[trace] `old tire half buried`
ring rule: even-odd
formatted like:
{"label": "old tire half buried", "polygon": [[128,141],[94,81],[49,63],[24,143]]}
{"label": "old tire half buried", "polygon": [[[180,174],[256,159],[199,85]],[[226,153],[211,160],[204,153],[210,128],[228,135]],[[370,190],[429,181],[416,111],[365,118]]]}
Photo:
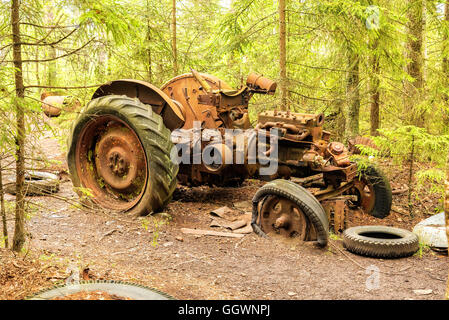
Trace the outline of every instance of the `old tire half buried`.
{"label": "old tire half buried", "polygon": [[[313,229],[314,236],[321,247],[327,245],[328,237],[328,219],[325,211],[317,199],[306,189],[290,181],[282,179],[277,179],[266,184],[257,191],[252,200],[253,205],[252,226],[255,233],[266,237],[265,233],[271,231],[265,229],[267,225],[263,220],[265,219],[264,214],[277,214],[275,218],[266,217],[267,221],[275,221],[271,230],[286,229],[279,233],[292,237],[292,232],[301,237],[301,233],[308,232],[305,228],[302,232],[297,232],[300,230],[296,226],[296,222],[309,224],[309,229]],[[264,201],[273,201],[269,197],[273,197],[281,203],[287,203],[287,210],[284,206],[277,210],[270,212],[264,212]],[[302,237],[304,241],[305,235],[303,233]],[[263,212],[258,212],[260,207]]]}
{"label": "old tire half buried", "polygon": [[[46,172],[34,171],[25,172],[24,188],[24,192],[26,196],[43,196],[59,192],[59,177],[54,174]],[[4,192],[11,194],[16,195],[16,182],[4,184]]]}
{"label": "old tire half buried", "polygon": [[169,201],[176,186],[176,177],[179,167],[170,160],[170,152],[173,146],[170,137],[171,133],[165,126],[161,117],[153,111],[150,105],[146,105],[137,100],[125,96],[109,95],[91,100],[75,122],[68,140],[68,164],[73,184],[78,194],[82,197],[87,193],[82,188],[88,188],[93,196],[93,201],[105,208],[140,215],[146,215],[161,209]]}
{"label": "old tire half buried", "polygon": [[343,246],[349,251],[360,255],[379,258],[397,258],[409,256],[415,253],[419,247],[419,241],[417,236],[413,233],[407,230],[398,228],[383,226],[358,226],[346,229],[343,233]]}
{"label": "old tire half buried", "polygon": [[49,300],[75,294],[82,292],[101,291],[113,295],[134,300],[174,300],[174,298],[166,294],[155,289],[136,284],[119,281],[98,280],[96,281],[81,281],[77,284],[75,283],[66,285],[58,286],[38,292],[26,300]]}
{"label": "old tire half buried", "polygon": [[349,193],[357,195],[357,200],[353,205],[363,208],[364,212],[381,219],[387,217],[390,213],[392,202],[392,196],[391,187],[387,178],[380,169],[372,165],[362,166],[364,165],[360,166],[359,165],[360,175],[354,179],[354,186]]}

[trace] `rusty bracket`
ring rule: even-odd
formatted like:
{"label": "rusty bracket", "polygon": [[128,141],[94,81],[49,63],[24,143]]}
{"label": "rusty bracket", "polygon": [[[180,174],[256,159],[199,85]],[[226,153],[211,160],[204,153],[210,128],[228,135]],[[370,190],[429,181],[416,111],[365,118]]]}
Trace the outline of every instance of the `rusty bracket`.
{"label": "rusty bracket", "polygon": [[341,196],[343,197],[338,197],[326,200],[321,203],[327,214],[329,222],[333,227],[335,233],[341,233],[346,227],[346,219],[347,207],[346,205],[347,197]]}

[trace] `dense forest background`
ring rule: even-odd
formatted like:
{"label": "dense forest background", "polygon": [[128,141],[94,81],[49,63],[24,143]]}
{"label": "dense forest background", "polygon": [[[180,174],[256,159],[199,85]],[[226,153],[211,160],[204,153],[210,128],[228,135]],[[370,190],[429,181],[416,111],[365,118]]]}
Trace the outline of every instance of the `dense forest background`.
{"label": "dense forest background", "polygon": [[[297,112],[321,112],[341,123],[335,127],[338,136],[376,135],[379,128],[395,128],[402,125],[412,125],[425,128],[426,132],[437,135],[446,134],[449,127],[448,44],[449,5],[441,1],[420,0],[400,1],[353,1],[349,0],[311,1],[236,0],[152,1],[103,0],[99,1],[48,1],[22,0],[20,4],[20,28],[22,43],[23,75],[26,97],[38,99],[44,88],[88,86],[119,78],[132,78],[145,80],[159,86],[175,75],[187,72],[192,68],[216,75],[236,86],[246,79],[248,72],[256,71],[278,81],[281,86],[275,99],[260,99],[253,102],[253,119],[256,112],[283,104]],[[8,97],[14,88],[10,1],[1,1],[0,47],[1,87],[4,96]],[[85,101],[94,88],[88,90],[71,92]],[[285,48],[279,37],[285,36]]]}
{"label": "dense forest background", "polygon": [[[33,156],[26,153],[26,145],[39,138],[35,129],[40,112],[40,97],[43,92],[58,92],[78,98],[84,106],[100,83],[121,78],[143,79],[158,86],[176,75],[196,70],[216,75],[237,88],[253,70],[277,81],[279,89],[275,96],[254,97],[250,105],[251,120],[255,122],[259,111],[276,108],[309,113],[324,113],[327,118],[326,128],[332,131],[337,139],[347,141],[359,135],[370,135],[379,148],[363,148],[362,152],[375,156],[389,155],[399,163],[418,161],[430,163],[432,167],[410,172],[418,181],[431,183],[443,195],[444,168],[449,142],[449,2],[431,0],[383,1],[323,0],[319,1],[265,0],[142,0],[60,1],[38,0],[0,0],[0,160],[14,154],[18,188],[22,185],[26,159]],[[25,216],[24,196],[19,193],[16,202],[16,229]],[[60,119],[61,128],[69,128],[77,112],[64,114]],[[23,245],[24,237],[20,236],[13,241],[16,250]],[[63,143],[67,136],[66,132],[60,136]]]}

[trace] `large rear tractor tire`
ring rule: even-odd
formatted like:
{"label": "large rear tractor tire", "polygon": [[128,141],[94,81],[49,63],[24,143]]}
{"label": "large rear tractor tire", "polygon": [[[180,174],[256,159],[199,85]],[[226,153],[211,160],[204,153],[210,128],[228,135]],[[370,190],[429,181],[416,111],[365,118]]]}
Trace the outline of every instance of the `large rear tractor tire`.
{"label": "large rear tractor tire", "polygon": [[75,122],[68,140],[68,165],[75,191],[83,198],[90,194],[94,202],[103,208],[139,215],[146,215],[157,211],[166,205],[170,199],[176,187],[176,177],[179,167],[170,160],[170,153],[173,146],[170,136],[170,131],[164,126],[162,118],[157,114],[153,112],[151,106],[142,103],[137,99],[133,99],[125,96],[109,95],[91,100]]}

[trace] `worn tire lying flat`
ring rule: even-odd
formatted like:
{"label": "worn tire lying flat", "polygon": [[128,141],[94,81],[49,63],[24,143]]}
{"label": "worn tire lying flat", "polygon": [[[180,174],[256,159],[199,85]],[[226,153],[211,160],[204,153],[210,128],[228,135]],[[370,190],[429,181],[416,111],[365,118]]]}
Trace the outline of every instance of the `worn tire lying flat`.
{"label": "worn tire lying flat", "polygon": [[[46,172],[30,171],[25,173],[24,189],[26,196],[43,196],[58,192],[60,183],[59,178],[57,175]],[[4,192],[11,194],[16,195],[16,182],[4,184]]]}
{"label": "worn tire lying flat", "polygon": [[171,161],[170,155],[173,145],[171,138],[171,133],[169,129],[165,127],[162,117],[154,112],[150,105],[144,104],[137,99],[130,98],[126,96],[112,95],[108,95],[91,100],[78,117],[73,125],[71,134],[68,140],[68,163],[73,185],[76,187],[86,187],[81,185],[79,174],[76,168],[76,154],[77,142],[83,129],[94,116],[103,116],[112,115],[124,122],[132,129],[139,139],[145,152],[148,180],[146,184],[143,188],[143,193],[138,203],[126,211],[131,214],[140,215],[146,215],[161,209],[169,202],[176,187],[176,178],[178,171],[178,166]]}
{"label": "worn tire lying flat", "polygon": [[403,229],[384,226],[358,226],[346,229],[343,233],[343,245],[348,251],[365,256],[379,258],[397,258],[409,256],[415,253],[419,247],[419,241],[417,236],[413,233],[407,230]]}
{"label": "worn tire lying flat", "polygon": [[314,226],[317,234],[317,243],[322,246],[327,245],[328,239],[328,234],[329,222],[325,211],[317,199],[306,189],[291,181],[281,179],[277,179],[266,184],[257,191],[252,200],[253,206],[253,213],[252,224],[254,232],[260,235],[265,235],[256,222],[258,214],[258,203],[269,194],[286,198],[296,203]]}

